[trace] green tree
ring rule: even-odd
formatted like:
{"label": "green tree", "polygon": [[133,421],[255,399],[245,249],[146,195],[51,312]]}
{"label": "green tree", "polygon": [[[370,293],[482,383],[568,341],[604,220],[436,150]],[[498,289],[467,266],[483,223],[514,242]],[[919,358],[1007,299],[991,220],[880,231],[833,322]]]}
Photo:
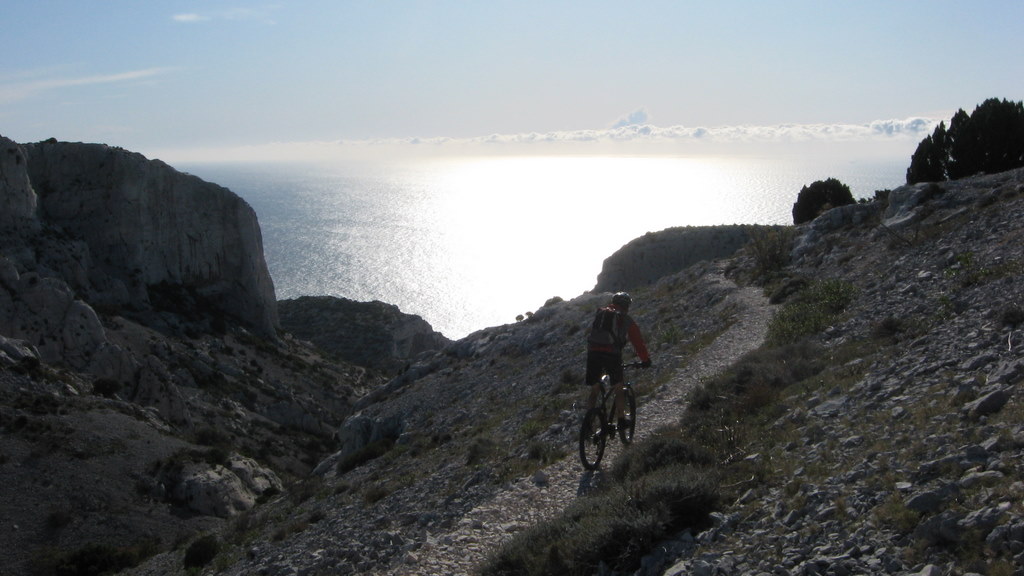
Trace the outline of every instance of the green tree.
{"label": "green tree", "polygon": [[971,122],[978,133],[977,142],[979,146],[979,172],[996,173],[1024,166],[1024,103],[990,99],[977,108],[971,117]]}
{"label": "green tree", "polygon": [[969,116],[962,108],[951,119],[948,130],[941,122],[933,134],[922,141],[912,157],[910,166],[907,171],[907,183],[912,184],[920,182],[962,178],[980,173],[996,173],[1024,166],[1024,103],[991,98],[976,107]]}
{"label": "green tree", "polygon": [[794,224],[801,224],[812,220],[827,209],[855,203],[849,187],[835,178],[828,178],[827,180],[814,182],[808,186],[804,186],[801,190],[792,211]]}
{"label": "green tree", "polygon": [[906,179],[908,183],[943,181],[949,178],[946,173],[946,159],[948,146],[945,122],[940,122],[932,134],[921,141],[912,157],[911,164],[907,171]]}
{"label": "green tree", "polygon": [[972,121],[970,116],[961,108],[951,119],[948,135],[946,162],[946,174],[949,179],[957,179],[976,174],[981,163],[981,135]]}

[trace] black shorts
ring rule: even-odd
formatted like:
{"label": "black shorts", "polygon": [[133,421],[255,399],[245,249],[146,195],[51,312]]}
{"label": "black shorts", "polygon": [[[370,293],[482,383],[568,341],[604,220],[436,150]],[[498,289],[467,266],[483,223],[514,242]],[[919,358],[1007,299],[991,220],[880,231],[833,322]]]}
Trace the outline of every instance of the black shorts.
{"label": "black shorts", "polygon": [[586,366],[586,370],[585,385],[590,386],[599,382],[601,378],[604,374],[609,374],[612,384],[621,383],[623,380],[622,355],[604,352],[588,352]]}

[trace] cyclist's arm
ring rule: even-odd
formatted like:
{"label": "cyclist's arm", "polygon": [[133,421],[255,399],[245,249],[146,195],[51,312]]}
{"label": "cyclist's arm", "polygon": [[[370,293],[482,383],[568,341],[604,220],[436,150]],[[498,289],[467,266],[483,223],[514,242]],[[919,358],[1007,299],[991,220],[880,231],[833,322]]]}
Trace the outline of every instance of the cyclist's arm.
{"label": "cyclist's arm", "polygon": [[629,325],[628,334],[629,339],[637,355],[642,362],[650,362],[650,357],[647,347],[638,325],[634,321]]}

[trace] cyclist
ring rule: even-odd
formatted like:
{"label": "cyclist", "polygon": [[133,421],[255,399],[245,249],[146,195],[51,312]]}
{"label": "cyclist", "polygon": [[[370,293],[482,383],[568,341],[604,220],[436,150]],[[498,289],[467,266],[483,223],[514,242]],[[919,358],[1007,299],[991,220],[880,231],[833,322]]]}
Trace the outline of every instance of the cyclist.
{"label": "cyclist", "polygon": [[611,385],[616,392],[614,402],[616,420],[620,429],[625,423],[624,412],[625,406],[623,389],[621,385],[624,380],[622,362],[623,349],[628,341],[641,361],[643,369],[651,366],[651,360],[643,337],[637,324],[628,314],[632,299],[628,293],[619,292],[613,295],[610,305],[599,309],[596,314],[588,339],[585,384],[590,386],[588,409],[595,407],[600,393],[600,380],[603,374],[609,375]]}

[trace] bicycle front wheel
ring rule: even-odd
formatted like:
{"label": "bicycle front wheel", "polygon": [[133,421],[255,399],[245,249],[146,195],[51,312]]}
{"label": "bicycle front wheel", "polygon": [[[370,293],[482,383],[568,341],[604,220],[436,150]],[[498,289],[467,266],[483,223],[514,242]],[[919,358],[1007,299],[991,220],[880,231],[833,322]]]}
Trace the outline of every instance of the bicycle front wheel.
{"label": "bicycle front wheel", "polygon": [[581,424],[579,439],[579,452],[582,465],[586,470],[596,470],[602,458],[607,439],[603,426],[603,415],[600,408],[595,407],[587,411]]}
{"label": "bicycle front wheel", "polygon": [[618,431],[620,438],[624,445],[631,444],[634,434],[637,415],[636,412],[636,398],[632,387],[626,387],[624,392],[626,404],[625,411],[625,426],[619,426]]}

